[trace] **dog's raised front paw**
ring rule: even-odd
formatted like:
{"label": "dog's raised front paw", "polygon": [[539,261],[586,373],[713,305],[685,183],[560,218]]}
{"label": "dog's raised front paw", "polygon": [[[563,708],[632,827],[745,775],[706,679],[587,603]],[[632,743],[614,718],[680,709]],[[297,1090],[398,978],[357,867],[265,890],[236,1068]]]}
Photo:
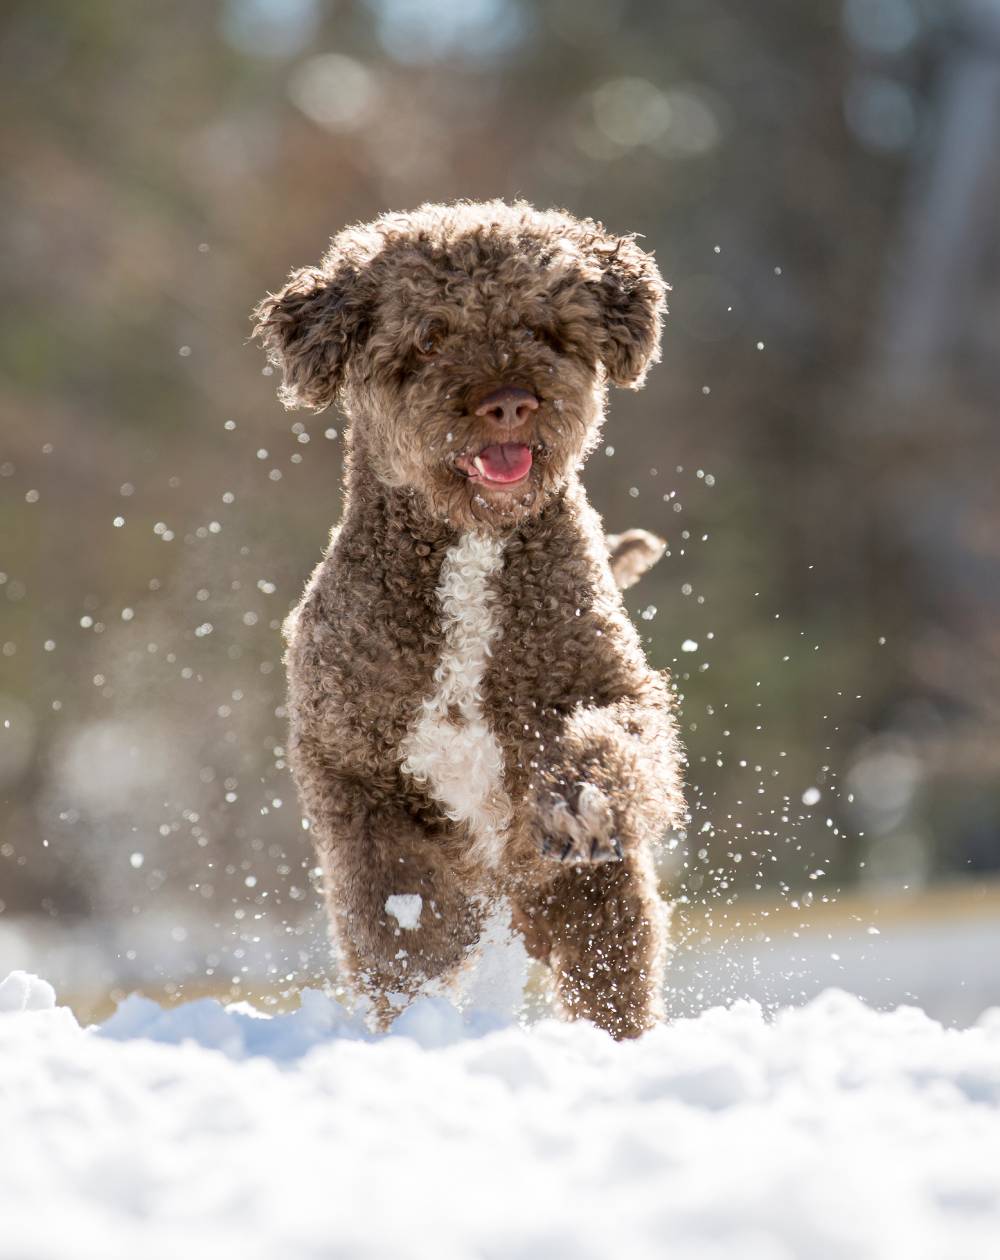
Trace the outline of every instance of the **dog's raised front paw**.
{"label": "dog's raised front paw", "polygon": [[594,864],[622,860],[623,851],[612,806],[602,791],[591,784],[584,783],[568,798],[553,792],[540,806],[540,836],[542,856],[571,865]]}

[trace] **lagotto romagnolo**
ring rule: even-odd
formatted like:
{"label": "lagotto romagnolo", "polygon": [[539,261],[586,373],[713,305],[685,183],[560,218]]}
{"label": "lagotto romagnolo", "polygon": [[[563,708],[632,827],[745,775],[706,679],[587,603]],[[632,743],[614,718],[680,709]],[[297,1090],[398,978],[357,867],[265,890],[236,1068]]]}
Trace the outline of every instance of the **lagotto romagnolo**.
{"label": "lagotto romagnolo", "polygon": [[666,287],[652,258],[629,236],[613,236],[593,221],[498,201],[425,206],[341,231],[319,266],[297,271],[256,309],[256,334],[283,375],[282,401],[319,410],[338,403],[348,418],[344,514],[287,627],[291,764],[324,873],[333,930],[347,981],[371,999],[382,1023],[430,982],[448,979],[468,957],[492,905],[505,898],[530,954],[549,965],[559,1008],[569,1017],[586,1017],[618,1037],[636,1036],[661,1016],[667,909],[656,891],[651,848],[682,816],[681,762],[668,679],[648,665],[619,593],[661,554],[657,540],[639,530],[608,540],[578,477],[600,434],[608,383],[637,389],[658,353]]}

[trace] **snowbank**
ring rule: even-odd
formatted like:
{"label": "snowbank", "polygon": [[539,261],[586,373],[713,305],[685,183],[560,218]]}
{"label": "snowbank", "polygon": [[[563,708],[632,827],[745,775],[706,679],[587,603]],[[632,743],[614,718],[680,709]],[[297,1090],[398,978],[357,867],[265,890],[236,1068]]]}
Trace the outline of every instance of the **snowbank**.
{"label": "snowbank", "polygon": [[439,1260],[545,1260],[669,1256],[671,1260],[868,1260],[969,1260],[1000,1254],[1000,1009],[966,1030],[946,1030],[914,1008],[879,1014],[836,990],[769,1020],[749,1001],[660,1028],[635,1043],[618,1045],[587,1025],[498,1026],[496,1014],[463,1015],[441,1000],[411,1007],[388,1036],[371,1037],[356,1018],[319,993],[304,993],[300,1011],[271,1018],[204,999],[169,1011],[135,996],[101,1027],[83,1029],[44,982],[17,972],[0,987],[0,1254],[11,1260],[201,1260],[310,1260],[415,1257]]}

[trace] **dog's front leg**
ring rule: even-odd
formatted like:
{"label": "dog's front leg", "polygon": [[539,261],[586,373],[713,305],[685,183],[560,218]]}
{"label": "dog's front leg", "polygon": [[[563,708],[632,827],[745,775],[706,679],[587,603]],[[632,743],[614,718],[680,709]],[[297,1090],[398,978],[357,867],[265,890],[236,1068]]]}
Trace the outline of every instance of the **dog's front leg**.
{"label": "dog's front leg", "polygon": [[531,821],[541,853],[554,861],[574,865],[620,861],[628,850],[647,840],[658,838],[681,814],[680,758],[665,692],[647,698],[626,699],[606,706],[578,706],[540,733],[531,757]]}
{"label": "dog's front leg", "polygon": [[468,892],[455,857],[456,841],[443,829],[431,827],[416,818],[403,799],[380,785],[332,772],[317,759],[307,763],[308,750],[301,744],[295,751],[296,775],[309,811],[313,838],[324,877],[324,887],[342,978],[354,992],[371,1000],[377,1025],[383,1027],[432,981],[445,980],[462,964],[479,935],[482,907]]}

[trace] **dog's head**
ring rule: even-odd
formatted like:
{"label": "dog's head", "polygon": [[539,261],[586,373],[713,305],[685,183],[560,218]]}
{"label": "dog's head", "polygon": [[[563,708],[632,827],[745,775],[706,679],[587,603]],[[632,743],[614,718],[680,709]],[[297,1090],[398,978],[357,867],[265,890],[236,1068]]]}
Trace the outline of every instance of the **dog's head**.
{"label": "dog's head", "polygon": [[599,224],[556,211],[538,212],[524,202],[425,206],[410,214],[389,216],[340,232],[320,266],[296,271],[282,290],[265,298],[255,312],[255,333],[282,374],[284,404],[322,410],[338,400],[351,420],[356,440],[380,481],[419,492],[435,516],[459,526],[506,527],[539,509],[596,444],[603,415],[606,382],[637,389],[658,353],[666,287],[653,260],[630,236],[612,237]]}

